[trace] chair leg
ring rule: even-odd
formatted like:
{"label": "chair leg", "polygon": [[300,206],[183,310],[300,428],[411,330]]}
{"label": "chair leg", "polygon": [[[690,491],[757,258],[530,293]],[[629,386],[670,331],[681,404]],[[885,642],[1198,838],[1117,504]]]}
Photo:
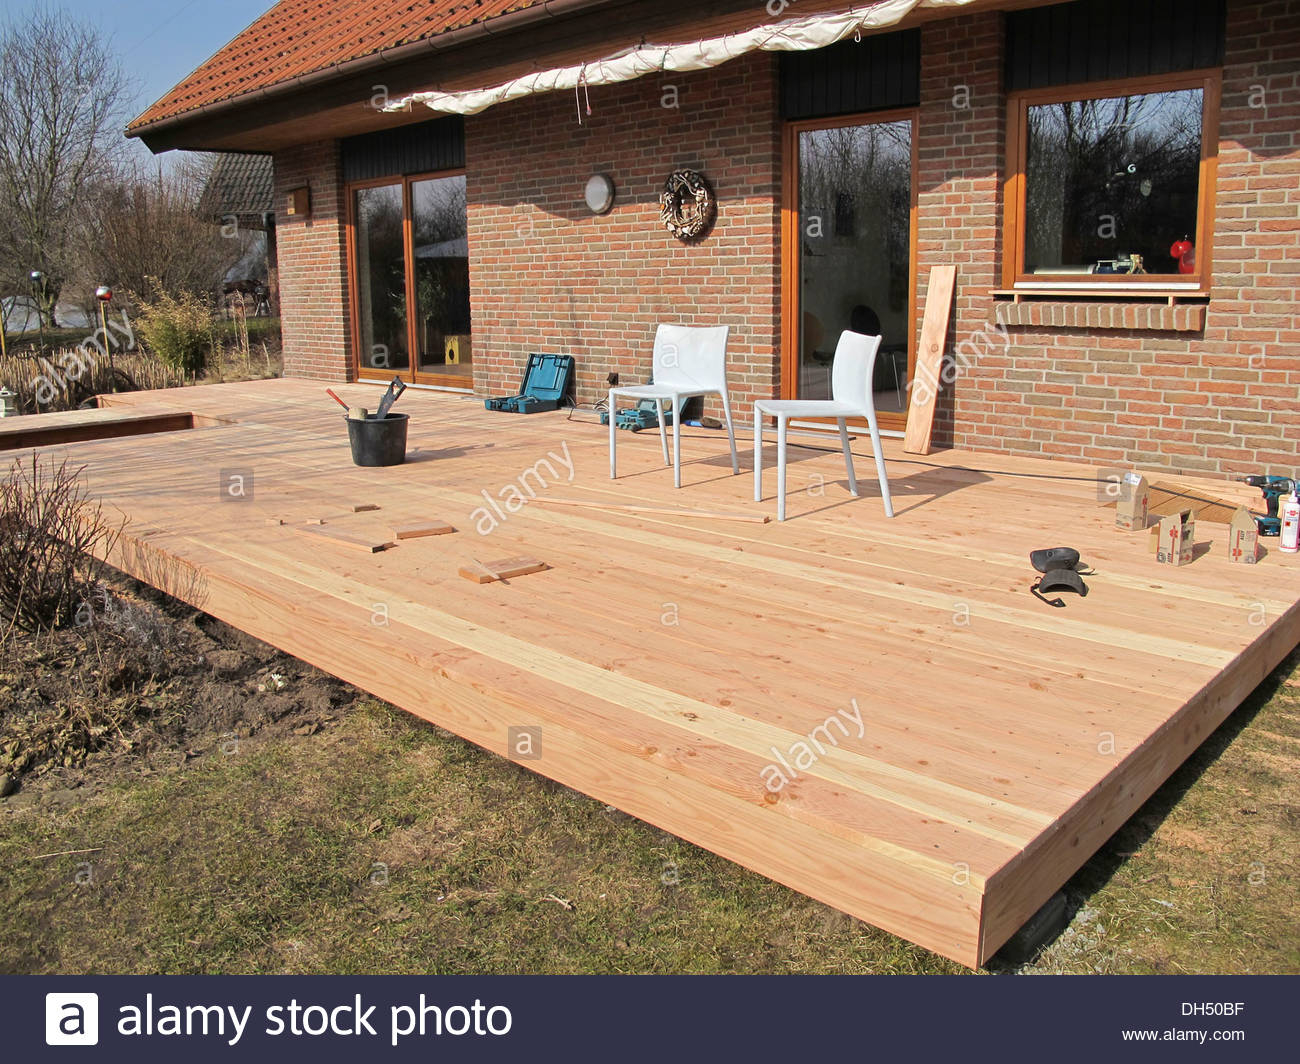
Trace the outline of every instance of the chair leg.
{"label": "chair leg", "polygon": [[615,408],[616,394],[612,389],[609,393],[609,450],[610,476],[611,480],[616,479],[616,437]]}
{"label": "chair leg", "polygon": [[883,503],[886,516],[890,518],[894,517],[894,510],[883,454],[881,440],[873,405],[869,404],[867,410],[868,420]]}
{"label": "chair leg", "polygon": [[663,401],[656,398],[655,403],[659,430],[661,438],[661,444],[664,462],[667,467],[670,463],[665,426],[665,418]]}
{"label": "chair leg", "polygon": [[787,459],[787,440],[788,420],[782,416],[778,416],[777,421],[778,448],[777,455],[777,475],[778,521],[784,521],[786,517],[786,481]]}
{"label": "chair leg", "polygon": [[753,425],[754,447],[754,502],[762,502],[762,466],[763,426],[762,417],[757,404],[755,404]]}
{"label": "chair leg", "polygon": [[680,424],[679,408],[680,404],[675,398],[672,403],[673,415],[673,452],[674,488],[681,488]]}
{"label": "chair leg", "polygon": [[725,389],[720,392],[724,409],[724,413],[729,439],[734,476],[739,474],[739,468],[737,448],[735,437],[733,420],[728,393]]}
{"label": "chair leg", "polygon": [[838,424],[848,477],[850,492],[855,497],[860,496],[856,479],[846,419],[838,419]]}

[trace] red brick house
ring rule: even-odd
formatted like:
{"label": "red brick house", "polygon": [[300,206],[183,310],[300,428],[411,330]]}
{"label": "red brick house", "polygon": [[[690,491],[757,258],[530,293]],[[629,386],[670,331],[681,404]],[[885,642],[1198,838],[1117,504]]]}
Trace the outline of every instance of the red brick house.
{"label": "red brick house", "polygon": [[[713,0],[477,0],[411,5],[404,0],[283,0],[130,125],[150,148],[271,153],[274,157],[286,373],[336,380],[406,376],[413,384],[510,392],[530,351],[574,353],[580,403],[601,395],[609,372],[644,380],[658,321],[731,325],[730,367],[738,399],[819,394],[838,332],[850,326],[884,336],[875,385],[883,427],[900,430],[931,266],[957,264],[957,297],[936,438],[956,446],[1212,473],[1295,470],[1300,386],[1300,0],[884,0]],[[661,225],[659,198],[669,175],[684,169],[702,174],[717,197],[717,220],[705,235],[685,243]],[[613,207],[597,212],[583,198],[592,177],[613,182]]]}

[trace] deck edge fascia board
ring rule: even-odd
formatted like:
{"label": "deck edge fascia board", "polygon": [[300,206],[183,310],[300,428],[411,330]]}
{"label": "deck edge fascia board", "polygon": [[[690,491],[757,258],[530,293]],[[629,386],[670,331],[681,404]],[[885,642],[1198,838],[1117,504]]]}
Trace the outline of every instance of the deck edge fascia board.
{"label": "deck edge fascia board", "polygon": [[[1031,841],[1022,852],[987,879],[978,963],[983,964],[1065,883],[1077,872],[1241,705],[1253,690],[1300,644],[1300,603],[1296,603],[1271,626],[1260,642],[1253,643],[1075,803],[1048,832]],[[1009,881],[1015,885],[1003,892]]]}

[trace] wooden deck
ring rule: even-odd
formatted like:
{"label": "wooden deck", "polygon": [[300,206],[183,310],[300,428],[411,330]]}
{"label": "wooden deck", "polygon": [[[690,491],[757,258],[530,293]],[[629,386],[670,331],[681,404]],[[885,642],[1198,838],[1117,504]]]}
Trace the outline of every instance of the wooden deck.
{"label": "wooden deck", "polygon": [[[341,413],[314,382],[275,381],[113,397],[123,416],[185,412],[202,428],[50,446],[86,464],[90,487],[131,520],[114,562],[201,609],[503,756],[510,728],[541,728],[541,756],[520,763],[856,916],[972,967],[984,962],[1099,847],[1300,640],[1300,561],[1275,550],[1254,567],[1228,563],[1225,525],[1198,525],[1202,555],[1187,568],[1157,567],[1142,534],[1116,532],[1089,466],[956,452],[918,459],[886,444],[897,519],[884,519],[864,439],[857,444],[864,498],[850,499],[837,453],[791,449],[791,521],[760,524],[546,505],[545,498],[754,513],[751,475],[731,476],[722,434],[686,430],[682,491],[674,491],[653,434],[620,436],[620,481],[609,482],[605,429],[557,415],[490,415],[470,398],[409,390],[398,407],[412,416],[407,465],[372,471],[352,466]],[[1055,610],[1030,597],[1029,549],[1070,544],[1097,568],[1088,597]],[[364,536],[398,522],[444,519],[460,530],[370,554],[301,533],[292,524],[319,517]],[[549,571],[482,586],[458,576],[460,566],[526,554],[549,563]],[[221,472],[253,473],[251,500],[223,498]],[[488,536],[478,532],[487,493],[505,516]],[[376,407],[374,387],[339,386],[343,398]],[[1206,482],[1205,489],[1252,502],[1252,489]]]}

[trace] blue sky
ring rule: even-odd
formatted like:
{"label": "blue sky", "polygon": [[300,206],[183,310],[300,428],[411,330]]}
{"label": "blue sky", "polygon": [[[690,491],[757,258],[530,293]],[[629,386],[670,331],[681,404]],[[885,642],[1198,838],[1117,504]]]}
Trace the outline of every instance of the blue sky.
{"label": "blue sky", "polygon": [[[137,93],[132,117],[160,97],[273,5],[274,0],[52,0],[51,5],[99,27],[109,37],[126,73],[132,78]],[[31,5],[21,1],[5,6],[14,14]]]}

